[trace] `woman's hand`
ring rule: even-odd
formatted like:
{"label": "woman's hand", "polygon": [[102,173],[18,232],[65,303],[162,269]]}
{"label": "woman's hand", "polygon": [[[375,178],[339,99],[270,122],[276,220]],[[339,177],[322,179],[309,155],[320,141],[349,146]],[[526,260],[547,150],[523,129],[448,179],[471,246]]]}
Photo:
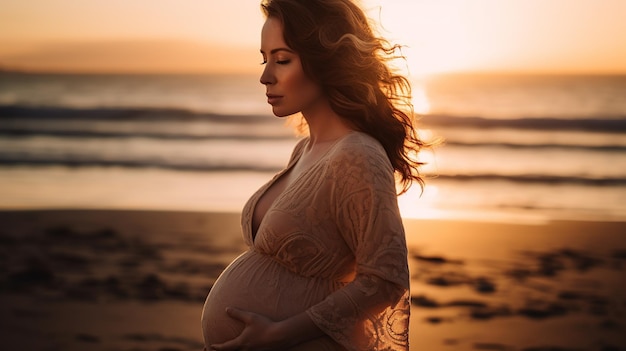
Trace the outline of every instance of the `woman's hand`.
{"label": "woman's hand", "polygon": [[268,350],[279,350],[288,346],[286,344],[287,335],[282,335],[279,322],[275,322],[266,317],[259,314],[230,307],[226,311],[229,316],[242,322],[246,325],[240,335],[235,338],[220,344],[211,345],[211,350],[225,351],[234,350],[244,351],[253,350],[257,351]]}

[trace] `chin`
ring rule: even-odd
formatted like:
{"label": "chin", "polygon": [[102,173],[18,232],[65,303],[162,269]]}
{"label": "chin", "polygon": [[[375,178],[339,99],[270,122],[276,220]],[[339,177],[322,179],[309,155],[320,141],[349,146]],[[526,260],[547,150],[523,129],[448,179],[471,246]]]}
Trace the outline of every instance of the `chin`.
{"label": "chin", "polygon": [[290,111],[274,108],[273,110],[273,114],[277,117],[283,118],[284,117],[288,117],[297,113],[299,112],[296,112]]}

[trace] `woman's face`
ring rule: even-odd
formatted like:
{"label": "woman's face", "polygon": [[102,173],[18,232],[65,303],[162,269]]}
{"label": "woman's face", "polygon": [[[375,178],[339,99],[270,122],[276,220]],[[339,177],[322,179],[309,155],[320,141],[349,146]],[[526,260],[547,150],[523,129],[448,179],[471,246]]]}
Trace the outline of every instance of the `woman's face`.
{"label": "woman's face", "polygon": [[299,55],[287,46],[283,37],[282,23],[277,19],[269,17],[264,24],[261,35],[261,53],[263,57],[264,70],[260,78],[260,83],[266,86],[266,94],[274,114],[279,117],[288,116],[300,112],[306,115],[307,111],[311,111],[324,101],[320,86],[308,78],[303,70]]}

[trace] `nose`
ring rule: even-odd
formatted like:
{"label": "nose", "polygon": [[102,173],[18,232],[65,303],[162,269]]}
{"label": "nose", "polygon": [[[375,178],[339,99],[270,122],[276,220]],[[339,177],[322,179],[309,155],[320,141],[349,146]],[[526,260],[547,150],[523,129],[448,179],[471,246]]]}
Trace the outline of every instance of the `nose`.
{"label": "nose", "polygon": [[264,69],[260,77],[260,83],[264,85],[267,85],[275,83],[275,77],[271,69],[271,65],[270,63],[266,63],[264,67]]}

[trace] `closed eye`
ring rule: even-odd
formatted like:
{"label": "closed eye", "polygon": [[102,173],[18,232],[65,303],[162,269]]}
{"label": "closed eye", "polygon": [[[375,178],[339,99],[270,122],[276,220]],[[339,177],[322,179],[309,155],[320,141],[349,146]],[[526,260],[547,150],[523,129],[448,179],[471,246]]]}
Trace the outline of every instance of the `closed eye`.
{"label": "closed eye", "polygon": [[[275,62],[276,64],[283,65],[289,64],[292,61],[290,60],[279,60]],[[268,61],[267,60],[263,60],[260,64],[260,65],[264,65],[268,63]]]}

